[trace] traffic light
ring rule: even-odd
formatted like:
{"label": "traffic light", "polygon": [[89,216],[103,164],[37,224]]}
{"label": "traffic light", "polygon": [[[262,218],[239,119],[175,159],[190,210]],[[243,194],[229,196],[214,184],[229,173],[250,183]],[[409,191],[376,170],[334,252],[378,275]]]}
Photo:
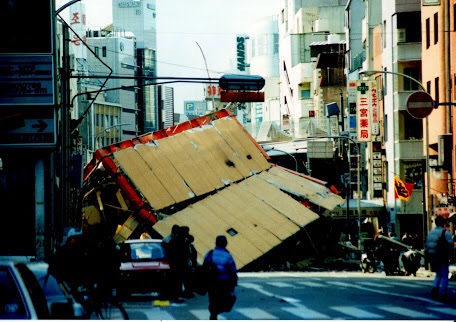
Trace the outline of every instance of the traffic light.
{"label": "traffic light", "polygon": [[224,90],[228,91],[232,90],[237,91],[258,91],[262,89],[265,85],[265,81],[263,77],[256,75],[245,75],[227,74],[222,76],[219,80],[219,86]]}

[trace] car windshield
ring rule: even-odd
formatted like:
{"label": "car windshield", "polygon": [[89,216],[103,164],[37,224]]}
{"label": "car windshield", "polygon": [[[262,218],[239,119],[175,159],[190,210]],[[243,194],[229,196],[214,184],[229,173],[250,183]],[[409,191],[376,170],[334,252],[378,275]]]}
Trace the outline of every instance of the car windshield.
{"label": "car windshield", "polygon": [[164,256],[164,251],[160,243],[150,243],[144,242],[146,243],[135,243],[125,244],[126,248],[125,257],[123,261],[143,261],[160,260],[164,259],[165,255]]}
{"label": "car windshield", "polygon": [[28,318],[24,303],[14,280],[9,270],[5,267],[0,267],[0,308],[0,319],[19,318]]}

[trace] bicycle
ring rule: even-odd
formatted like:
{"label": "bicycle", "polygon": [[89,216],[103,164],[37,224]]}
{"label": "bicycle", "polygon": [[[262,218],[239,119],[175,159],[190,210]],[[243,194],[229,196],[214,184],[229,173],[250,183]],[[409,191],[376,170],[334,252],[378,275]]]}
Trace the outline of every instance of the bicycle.
{"label": "bicycle", "polygon": [[84,318],[91,320],[95,319],[108,320],[129,320],[128,314],[124,307],[113,297],[112,292],[103,291],[98,288],[96,282],[95,284],[80,286],[70,290],[71,293],[75,299],[77,301],[83,306],[85,313]]}

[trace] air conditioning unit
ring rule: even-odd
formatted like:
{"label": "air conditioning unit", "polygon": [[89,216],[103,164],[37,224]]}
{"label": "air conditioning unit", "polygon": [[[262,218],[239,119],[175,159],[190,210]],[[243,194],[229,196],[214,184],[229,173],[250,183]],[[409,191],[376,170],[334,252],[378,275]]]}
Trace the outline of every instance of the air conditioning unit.
{"label": "air conditioning unit", "polygon": [[400,43],[406,42],[406,29],[404,28],[398,28],[397,31],[397,42]]}

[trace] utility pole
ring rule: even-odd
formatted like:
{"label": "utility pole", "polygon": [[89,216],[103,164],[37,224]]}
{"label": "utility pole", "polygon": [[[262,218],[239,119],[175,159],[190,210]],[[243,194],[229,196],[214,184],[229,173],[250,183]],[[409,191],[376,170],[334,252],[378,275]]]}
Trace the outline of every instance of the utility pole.
{"label": "utility pole", "polygon": [[70,160],[70,132],[69,115],[70,97],[69,93],[70,89],[70,83],[69,42],[70,40],[68,27],[64,24],[62,24],[63,38],[62,59],[62,67],[60,71],[61,77],[61,94],[62,100],[60,108],[60,117],[59,121],[60,125],[60,142],[59,161],[60,171],[59,175],[60,179],[60,218],[56,218],[62,226],[61,228],[72,225],[70,212],[71,207],[70,188],[70,168],[69,164]]}

